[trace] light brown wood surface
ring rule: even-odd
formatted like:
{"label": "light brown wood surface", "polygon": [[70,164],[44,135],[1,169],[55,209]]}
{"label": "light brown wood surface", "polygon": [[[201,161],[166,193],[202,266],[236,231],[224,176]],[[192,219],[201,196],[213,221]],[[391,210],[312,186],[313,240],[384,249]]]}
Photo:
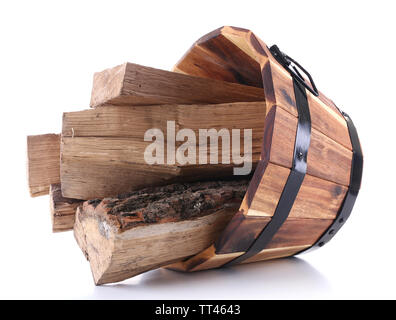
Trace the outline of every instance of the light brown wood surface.
{"label": "light brown wood surface", "polygon": [[[233,218],[216,243],[197,255],[170,266],[181,270],[193,271],[219,267],[243,254],[258,236],[271,219],[291,168],[298,115],[294,96],[293,81],[290,75],[274,58],[265,44],[249,30],[231,27],[222,27],[204,36],[195,43],[174,67],[174,71],[186,74],[252,85],[263,88],[268,112],[264,130],[263,147],[261,157],[239,211]],[[307,92],[311,118],[312,130],[310,147],[308,153],[308,169],[302,186],[288,218],[271,241],[262,252],[245,262],[256,260],[293,255],[312,245],[328,227],[332,222],[342,202],[349,184],[352,154],[349,134],[345,120],[332,101],[321,93],[316,97]]]}
{"label": "light brown wood surface", "polygon": [[237,102],[258,101],[264,101],[264,94],[262,89],[223,81],[208,79],[161,70],[130,63],[125,64],[97,73],[95,73],[91,97],[91,101],[90,105],[94,107],[106,104],[119,105],[143,105],[166,104],[188,104]]}
{"label": "light brown wood surface", "polygon": [[49,190],[51,184],[60,182],[60,134],[44,134],[42,135],[32,135],[27,137],[27,158],[28,180],[29,190],[32,197],[48,194]]}
{"label": "light brown wood surface", "polygon": [[[195,271],[219,267],[241,255],[250,247],[271,219],[277,206],[285,184],[290,173],[291,162],[282,161],[292,156],[296,123],[296,118],[280,108],[273,107],[269,112],[265,121],[263,143],[263,152],[238,213],[233,218],[221,234],[216,243],[199,254],[171,267],[187,271]],[[330,225],[335,218],[346,194],[347,187],[306,173],[303,183],[287,219],[263,251],[256,257],[248,260],[268,259],[275,257],[281,257],[297,253],[296,248],[305,248],[311,246],[323,233]],[[309,150],[313,148],[318,156],[315,161],[325,161],[323,155],[332,147],[326,147],[327,137],[314,134],[313,142]],[[340,157],[351,152],[337,143],[336,148],[341,148]],[[295,248],[288,250],[282,250],[286,247]],[[323,170],[331,168],[331,164]],[[308,155],[308,164],[310,159]]]}
{"label": "light brown wood surface", "polygon": [[[288,177],[291,171],[298,118],[292,77],[274,58],[265,44],[249,30],[231,27],[222,27],[197,40],[170,72],[128,63],[94,74],[90,110],[64,113],[62,135],[48,135],[28,137],[29,185],[32,196],[46,193],[50,184],[62,181],[62,185],[51,185],[51,206],[54,231],[69,230],[74,222],[74,234],[78,244],[89,261],[96,284],[117,282],[158,267],[187,271],[195,271],[220,267],[247,251],[272,219]],[[333,222],[344,200],[350,180],[352,149],[346,122],[333,102],[321,93],[316,97],[307,91],[311,120],[311,139],[307,161],[307,173],[287,219],[263,250],[242,263],[285,257],[296,254],[313,245]],[[198,147],[195,164],[168,164],[165,150],[164,164],[148,165],[144,159],[144,152],[151,141],[142,140],[146,131],[155,128],[162,130],[166,143],[173,140],[167,134],[167,121],[174,121],[177,130],[192,129],[198,138],[198,129],[253,129],[252,167],[254,172],[241,188],[241,181],[219,183],[219,179],[232,177],[233,164],[198,164]],[[223,145],[219,142],[219,149],[207,151],[208,159],[212,151],[221,155]],[[185,141],[176,141],[176,148]],[[82,199],[93,199],[83,203]]]}
{"label": "light brown wood surface", "polygon": [[[244,154],[243,129],[252,129],[252,154],[253,168],[259,159],[261,150],[264,122],[266,111],[265,102],[244,102],[207,105],[165,105],[137,107],[133,106],[129,107],[109,106],[78,112],[65,113],[63,117],[61,175],[63,195],[68,198],[83,199],[101,198],[111,196],[152,185],[159,185],[183,180],[190,181],[233,176],[234,163],[222,164],[222,139],[219,137],[218,154],[219,165],[209,163],[211,152],[208,140],[208,164],[199,164],[199,129],[228,129],[230,133],[232,129],[241,129],[240,139],[241,154]],[[196,164],[181,164],[177,162],[173,164],[167,164],[166,150],[164,150],[165,164],[161,165],[148,165],[144,158],[144,151],[152,142],[143,140],[145,131],[154,128],[161,129],[164,134],[165,141],[168,141],[167,130],[167,121],[174,121],[176,130],[192,129],[196,136]],[[176,148],[185,142],[177,141],[175,144]],[[231,150],[227,147],[225,151],[231,155]]]}
{"label": "light brown wood surface", "polygon": [[[225,26],[215,30],[197,40],[173,68],[175,72],[202,77],[249,85],[263,88],[268,110],[275,105],[279,106],[297,117],[292,79],[290,75],[274,58],[265,43],[249,30],[235,27]],[[352,149],[346,122],[331,100],[321,92],[318,98],[308,93],[308,99],[313,127],[338,143],[351,150]]]}
{"label": "light brown wood surface", "polygon": [[51,184],[50,189],[50,209],[52,224],[52,231],[55,232],[69,231],[73,229],[75,218],[76,210],[78,206],[82,205],[83,201],[74,199],[65,198],[62,196],[61,185],[59,184]]}
{"label": "light brown wood surface", "polygon": [[120,281],[152,269],[161,267],[195,254],[212,244],[235,213],[246,189],[247,180],[174,185],[139,191],[120,198],[89,201],[78,208],[74,230],[76,240],[90,264],[95,283],[100,284]]}

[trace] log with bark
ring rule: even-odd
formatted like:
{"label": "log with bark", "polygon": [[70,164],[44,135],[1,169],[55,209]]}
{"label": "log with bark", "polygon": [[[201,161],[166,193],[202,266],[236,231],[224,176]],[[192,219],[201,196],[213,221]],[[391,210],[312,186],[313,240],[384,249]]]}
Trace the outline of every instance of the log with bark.
{"label": "log with bark", "polygon": [[148,188],[113,198],[98,199],[85,202],[77,211],[74,234],[78,244],[89,261],[95,283],[102,284],[121,281],[146,271],[167,265],[198,253],[215,241],[230,220],[237,211],[247,189],[248,180],[237,180],[174,184],[161,187]]}
{"label": "log with bark", "polygon": [[[354,198],[360,185],[363,161],[360,144],[351,119],[337,108],[334,103],[320,92],[316,92],[308,87],[314,82],[307,79],[302,88],[298,83],[301,77],[290,71],[288,58],[276,46],[271,49],[249,30],[230,27],[224,27],[213,31],[195,42],[190,49],[175,66],[174,70],[192,75],[203,76],[215,79],[254,84],[259,78],[263,86],[268,112],[266,120],[261,158],[239,211],[215,243],[194,257],[172,265],[172,268],[187,271],[195,271],[247,262],[294,255],[309,248],[320,248],[333,237],[349,216]],[[300,121],[304,115],[303,108],[309,113],[309,128],[304,135],[299,135]],[[289,182],[288,177],[303,173],[304,177],[296,186]],[[298,159],[305,159],[307,167],[301,172],[296,163]],[[309,146],[301,147],[303,137],[309,137]]]}
{"label": "log with bark", "polygon": [[[322,93],[304,89],[302,75],[292,75],[287,69],[288,58],[279,52],[269,48],[249,30],[223,26],[196,41],[171,72],[127,63],[95,74],[89,110],[64,113],[62,135],[28,136],[29,185],[31,196],[46,194],[49,189],[54,232],[73,229],[78,244],[89,261],[96,284],[117,282],[158,267],[192,271],[221,267],[230,263],[242,263],[290,256],[312,247],[321,246],[329,241],[348,217],[360,183],[362,164],[361,149],[350,118],[343,113]],[[234,138],[227,142],[227,134],[236,129],[241,134],[235,141],[250,158],[238,159],[251,166],[251,175],[239,180],[234,175]],[[205,147],[209,137],[190,139],[185,132],[200,137],[201,130],[212,130],[213,138],[220,142],[215,148]],[[165,142],[155,150],[157,161],[148,164],[145,154],[155,138]],[[244,129],[252,130],[252,148],[245,150]],[[178,156],[185,159],[185,151],[189,152],[192,146],[193,162],[179,162]],[[163,135],[144,137],[152,128]],[[304,123],[304,135],[297,134]],[[302,167],[296,171],[296,158]],[[224,154],[233,156],[224,161]]]}
{"label": "log with bark", "polygon": [[[224,178],[232,175],[232,165],[184,166],[170,165],[148,166],[143,159],[143,150],[150,143],[143,141],[144,133],[151,128],[159,128],[163,130],[167,139],[167,121],[174,121],[176,130],[187,128],[192,129],[198,136],[198,129],[205,128],[219,130],[223,128],[234,129],[253,128],[252,171],[258,159],[262,135],[263,120],[266,112],[263,92],[260,88],[216,80],[206,79],[127,63],[95,74],[90,106],[99,108],[77,112],[64,113],[62,135],[51,134],[28,137],[29,188],[32,196],[50,194],[52,226],[54,232],[71,230],[74,222],[73,213],[81,200],[110,196],[151,185],[161,185],[178,181],[199,180],[206,180],[213,177]],[[219,139],[219,157],[221,157],[223,145]],[[175,141],[176,148],[181,145],[182,141]],[[212,150],[208,151],[208,160]],[[179,103],[172,105],[163,103]]]}

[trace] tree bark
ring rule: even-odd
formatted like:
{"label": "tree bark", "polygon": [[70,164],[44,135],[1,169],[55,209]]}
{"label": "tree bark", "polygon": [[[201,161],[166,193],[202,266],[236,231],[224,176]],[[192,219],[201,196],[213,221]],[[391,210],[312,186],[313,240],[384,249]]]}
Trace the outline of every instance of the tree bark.
{"label": "tree bark", "polygon": [[247,188],[248,180],[232,180],[230,181],[216,181],[176,184],[152,188],[148,188],[114,198],[97,199],[88,201],[78,208],[74,229],[74,234],[77,242],[90,263],[93,276],[96,284],[101,284],[120,281],[152,269],[167,265],[198,253],[214,242],[230,220],[238,210]]}

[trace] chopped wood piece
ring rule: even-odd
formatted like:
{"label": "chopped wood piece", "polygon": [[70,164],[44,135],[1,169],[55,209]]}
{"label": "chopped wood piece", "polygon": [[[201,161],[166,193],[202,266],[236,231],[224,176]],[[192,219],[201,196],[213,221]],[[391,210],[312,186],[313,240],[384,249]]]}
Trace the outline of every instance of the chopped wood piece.
{"label": "chopped wood piece", "polygon": [[[61,170],[62,192],[65,197],[80,199],[102,198],[150,186],[156,186],[178,182],[233,177],[234,159],[231,151],[232,141],[224,149],[230,156],[230,164],[222,164],[223,143],[220,135],[218,141],[218,164],[210,164],[210,142],[208,138],[208,164],[200,164],[199,151],[199,129],[216,130],[227,129],[231,138],[232,130],[239,130],[240,136],[241,156],[248,154],[244,149],[244,129],[252,129],[252,172],[260,157],[263,135],[266,110],[264,102],[242,102],[234,103],[203,105],[163,105],[139,107],[129,107],[111,106],[75,112],[65,113],[63,117]],[[144,141],[145,132],[156,127],[163,132],[165,144],[173,140],[167,136],[167,121],[174,121],[176,133],[183,129],[191,129],[195,135],[196,164],[175,162],[168,164],[167,151],[165,145],[163,165],[147,165],[144,155],[146,149],[153,141]],[[174,141],[176,150],[184,141]]]}
{"label": "chopped wood piece", "polygon": [[[302,89],[301,95],[306,97],[309,108],[309,153],[298,147],[296,132],[301,115],[295,79],[268,47],[249,30],[224,26],[198,40],[170,72],[128,63],[95,74],[89,110],[63,114],[62,135],[28,136],[29,185],[31,196],[46,194],[50,185],[51,214],[54,232],[73,229],[75,239],[90,263],[95,285],[117,282],[161,266],[188,272],[220,267],[252,249],[255,254],[241,263],[291,256],[315,245],[322,246],[338,229],[333,226],[344,222],[342,206],[356,172],[352,170],[356,139],[350,136],[349,118],[320,92]],[[307,166],[302,183],[288,184],[296,157],[306,161]],[[249,166],[244,179],[236,179],[234,168]],[[271,223],[284,218],[281,226]],[[282,200],[288,194],[293,203]],[[251,131],[252,139],[244,139]],[[234,137],[237,130],[241,136]]]}
{"label": "chopped wood piece", "polygon": [[238,209],[247,189],[248,180],[231,180],[176,184],[160,187],[148,188],[114,198],[109,198],[86,201],[77,211],[74,233],[77,242],[90,263],[95,283],[100,284],[121,281],[146,271],[172,263],[198,253],[214,242]]}
{"label": "chopped wood piece", "polygon": [[51,184],[50,189],[50,203],[52,224],[53,232],[59,232],[72,230],[75,220],[75,216],[77,207],[83,203],[83,200],[79,200],[62,197],[61,184]]}
{"label": "chopped wood piece", "polygon": [[30,195],[33,197],[44,195],[49,193],[49,189],[51,184],[60,182],[60,134],[44,134],[42,135],[27,136],[28,180]]}
{"label": "chopped wood piece", "polygon": [[97,73],[95,72],[90,107],[96,107],[104,104],[119,105],[143,105],[166,104],[184,104],[217,103],[248,101],[265,101],[263,89],[224,81],[201,78],[152,68],[130,63],[125,64]]}

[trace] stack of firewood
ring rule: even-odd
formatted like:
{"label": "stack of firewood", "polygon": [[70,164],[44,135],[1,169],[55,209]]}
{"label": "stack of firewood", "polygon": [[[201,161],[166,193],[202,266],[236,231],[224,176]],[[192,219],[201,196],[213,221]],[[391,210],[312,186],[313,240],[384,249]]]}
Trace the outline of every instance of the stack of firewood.
{"label": "stack of firewood", "polygon": [[[78,244],[89,261],[96,284],[120,281],[146,271],[171,264],[198,253],[213,243],[238,209],[246,191],[250,176],[233,176],[234,164],[226,161],[215,163],[198,161],[199,153],[193,155],[198,159],[192,163],[174,162],[175,155],[169,152],[169,144],[179,148],[185,141],[168,130],[171,125],[176,132],[186,129],[192,131],[198,137],[200,129],[214,130],[252,129],[251,165],[253,170],[259,159],[266,111],[264,94],[261,88],[160,70],[129,63],[121,65],[95,74],[91,96],[90,109],[77,112],[62,113],[62,133],[28,136],[27,140],[29,188],[32,197],[50,194],[52,225],[54,232],[73,230]],[[164,150],[156,150],[157,163],[148,163],[144,156],[154,139],[147,139],[146,133],[153,129],[163,132]],[[207,148],[207,160],[215,153],[221,155],[230,146],[220,142],[217,149]],[[197,148],[200,143],[197,138],[193,145]],[[243,151],[243,134],[240,145]]]}

